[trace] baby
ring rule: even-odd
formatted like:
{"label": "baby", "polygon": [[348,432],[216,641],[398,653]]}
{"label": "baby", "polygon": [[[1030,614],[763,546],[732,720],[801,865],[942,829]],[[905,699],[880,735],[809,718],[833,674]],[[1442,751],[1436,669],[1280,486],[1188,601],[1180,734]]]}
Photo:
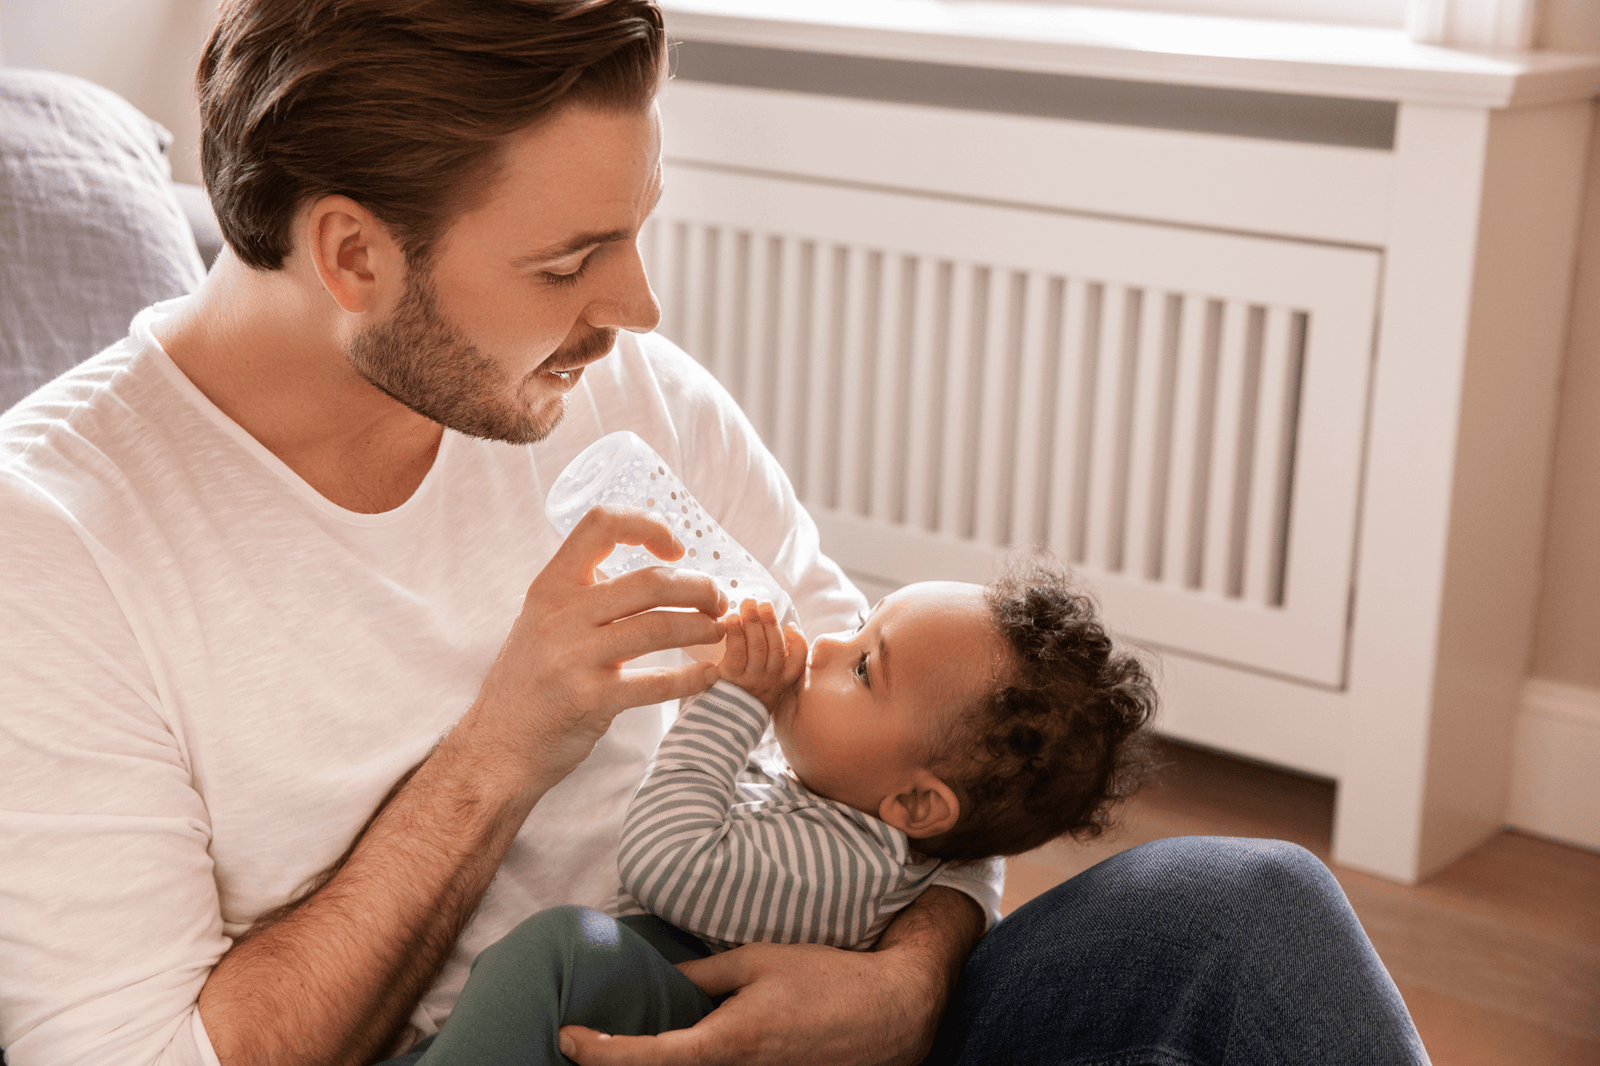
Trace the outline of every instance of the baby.
{"label": "baby", "polygon": [[[808,650],[797,629],[780,630],[771,605],[747,601],[724,619],[727,641],[716,686],[692,700],[663,740],[627,814],[620,851],[620,922],[579,907],[540,912],[480,956],[455,1012],[422,1062],[560,1063],[557,1028],[576,1023],[617,1035],[691,1026],[714,1005],[670,964],[748,942],[820,943],[869,950],[895,914],[929,886],[944,863],[1021,853],[1062,835],[1094,836],[1106,826],[1112,806],[1137,787],[1156,695],[1138,659],[1114,649],[1088,597],[1075,591],[1068,571],[1033,557],[988,586],[936,581],[907,586],[884,598],[855,630],[818,638]],[[770,720],[776,744],[760,744]]]}

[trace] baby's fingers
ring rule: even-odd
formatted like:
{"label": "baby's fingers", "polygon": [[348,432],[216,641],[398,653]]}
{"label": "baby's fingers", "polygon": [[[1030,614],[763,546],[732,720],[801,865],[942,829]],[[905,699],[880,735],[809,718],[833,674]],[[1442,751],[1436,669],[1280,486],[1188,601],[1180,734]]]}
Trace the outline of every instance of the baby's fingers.
{"label": "baby's fingers", "polygon": [[740,614],[743,632],[749,647],[749,667],[753,672],[762,673],[768,670],[770,642],[768,633],[762,623],[761,617],[763,605],[759,605],[752,599],[745,599],[740,606]]}
{"label": "baby's fingers", "polygon": [[782,641],[784,654],[782,675],[783,685],[792,684],[799,679],[804,672],[808,657],[808,647],[804,635],[795,625],[791,624],[783,630]]}
{"label": "baby's fingers", "polygon": [[722,619],[725,636],[724,654],[719,667],[720,676],[725,680],[734,680],[745,672],[749,659],[749,650],[744,627],[737,612],[731,612]]}
{"label": "baby's fingers", "polygon": [[787,649],[785,639],[777,621],[774,605],[768,602],[761,602],[757,609],[757,613],[764,643],[766,648],[766,658],[763,664],[760,660],[753,660],[761,664],[767,675],[775,678],[781,676],[785,665]]}

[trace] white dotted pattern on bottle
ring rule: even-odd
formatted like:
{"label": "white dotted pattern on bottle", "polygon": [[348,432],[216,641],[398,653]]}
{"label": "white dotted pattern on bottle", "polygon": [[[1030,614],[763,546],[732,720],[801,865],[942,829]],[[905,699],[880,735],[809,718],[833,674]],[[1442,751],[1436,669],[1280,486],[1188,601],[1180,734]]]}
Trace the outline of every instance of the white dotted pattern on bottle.
{"label": "white dotted pattern on bottle", "polygon": [[564,538],[594,506],[617,505],[641,508],[664,520],[685,547],[684,557],[674,562],[663,561],[641,546],[619,545],[598,567],[610,578],[648,566],[664,566],[694,570],[711,576],[733,604],[749,598],[772,603],[781,621],[797,621],[791,601],[764,567],[711,519],[661,457],[647,443],[631,431],[618,431],[601,438],[574,458],[553,485],[546,502],[546,515]]}

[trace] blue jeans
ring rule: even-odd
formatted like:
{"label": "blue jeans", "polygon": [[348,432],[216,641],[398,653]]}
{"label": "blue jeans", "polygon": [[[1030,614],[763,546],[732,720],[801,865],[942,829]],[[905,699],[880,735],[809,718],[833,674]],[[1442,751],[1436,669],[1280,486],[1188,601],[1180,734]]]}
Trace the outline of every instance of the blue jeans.
{"label": "blue jeans", "polygon": [[[1274,1064],[1364,1066],[1428,1062],[1403,1003],[1331,873],[1308,851],[1284,842],[1217,838],[1178,838],[1149,843],[1114,856],[1019,908],[994,928],[969,957],[926,1066],[994,1064],[1072,1066],[1208,1066]],[[440,1052],[458,1027],[460,1055],[429,1055],[426,1066],[498,1063],[563,1063],[549,1036],[521,1042],[527,1057],[479,1057],[479,1025],[492,1046],[505,1046],[507,1031],[530,1026],[547,1035],[572,1018],[560,1017],[561,995],[536,1004],[521,997],[515,1010],[472,1011],[473,1000],[490,995],[486,979],[481,990],[471,981],[438,1039]],[[593,973],[628,990],[622,998],[657,1014],[628,1029],[584,1022],[603,1031],[657,1031],[684,1025],[685,1012],[696,1017],[695,987],[670,966],[637,963],[633,949],[603,957]],[[554,951],[590,954],[578,938]],[[411,1066],[422,1056],[415,1051],[384,1066]]]}

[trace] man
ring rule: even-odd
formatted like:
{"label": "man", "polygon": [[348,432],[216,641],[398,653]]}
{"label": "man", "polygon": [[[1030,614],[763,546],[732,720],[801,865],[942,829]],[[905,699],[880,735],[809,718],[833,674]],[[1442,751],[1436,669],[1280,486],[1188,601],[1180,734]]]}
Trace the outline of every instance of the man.
{"label": "man", "polygon": [[[716,672],[671,650],[715,639],[724,604],[707,578],[658,569],[598,582],[593,569],[621,541],[676,558],[672,534],[638,513],[596,512],[561,545],[540,512],[544,491],[568,459],[602,432],[628,427],[658,449],[721,524],[784,582],[813,633],[848,625],[863,603],[818,549],[815,528],[746,421],[706,373],[648,331],[658,318],[634,242],[660,191],[660,132],[653,103],[665,55],[660,15],[651,0],[232,0],[200,63],[204,169],[229,248],[195,295],[142,312],[128,337],[0,417],[0,1041],[9,1063],[367,1063],[402,1052],[445,1020],[474,954],[542,906],[602,902],[614,885],[617,826],[672,701],[709,686]],[[1404,1011],[1327,871],[1303,852],[1277,845],[1192,842],[1133,849],[1039,899],[973,949],[997,900],[984,871],[957,870],[899,915],[873,952],[752,944],[683,967],[721,1006],[693,1028],[639,1038],[568,1032],[579,1063],[912,1063],[929,1051],[959,1062],[1411,1061]]]}
{"label": "man", "polygon": [[[5,933],[39,929],[38,940],[7,951],[0,1040],[13,1061],[373,1061],[440,1023],[474,953],[542,905],[603,901],[614,884],[616,827],[663,720],[654,705],[705,689],[716,670],[703,664],[620,667],[638,656],[717,639],[722,603],[709,579],[662,569],[596,584],[592,570],[619,540],[678,557],[672,534],[641,515],[595,514],[560,548],[539,507],[566,459],[604,430],[634,428],[668,458],[730,531],[789,583],[812,631],[845,627],[863,605],[826,558],[784,478],[725,394],[680,353],[617,335],[651,330],[659,318],[634,242],[662,187],[656,95],[666,60],[659,12],[645,0],[340,5],[256,0],[225,7],[201,65],[205,173],[230,249],[193,297],[142,316],[131,338],[12,415],[5,454],[6,626],[25,637],[4,665],[13,781],[3,833],[27,897],[8,905]],[[870,958],[793,950],[725,957],[710,979],[745,990],[709,1036],[731,1047],[779,1041],[792,1050],[856,1043],[913,1056],[929,1040],[956,968],[985,926],[972,898],[941,887],[911,910]],[[815,1006],[804,1020],[766,1006],[801,997]]]}

